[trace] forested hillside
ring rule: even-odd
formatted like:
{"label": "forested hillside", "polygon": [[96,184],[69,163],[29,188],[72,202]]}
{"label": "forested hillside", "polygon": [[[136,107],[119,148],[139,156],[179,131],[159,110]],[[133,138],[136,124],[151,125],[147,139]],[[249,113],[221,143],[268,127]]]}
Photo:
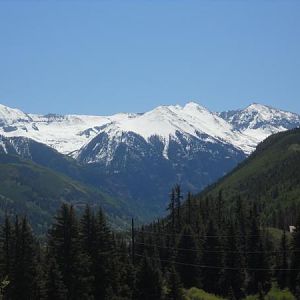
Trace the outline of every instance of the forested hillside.
{"label": "forested hillside", "polygon": [[[102,211],[87,206],[83,213],[76,214],[74,207],[64,203],[58,212],[49,230],[46,240],[39,242],[32,233],[26,218],[16,216],[6,213],[1,231],[0,248],[1,275],[4,298],[9,300],[26,299],[90,299],[180,300],[209,299],[277,299],[300,300],[300,238],[299,181],[299,161],[300,129],[296,129],[272,136],[262,143],[249,159],[224,178],[198,195],[183,195],[180,185],[175,185],[170,194],[167,217],[141,227],[135,227],[133,222],[132,230],[116,234],[109,228]],[[293,233],[289,233],[289,225],[293,225],[297,228]]]}
{"label": "forested hillside", "polygon": [[16,156],[5,154],[0,154],[0,220],[4,219],[5,214],[19,214],[27,216],[36,232],[45,234],[57,209],[60,207],[61,203],[66,202],[72,204],[80,210],[87,204],[97,207],[101,206],[114,222],[115,226],[123,225],[129,212],[126,204],[115,198],[110,197],[96,188],[82,184],[74,180],[67,176],[27,160],[22,159]]}
{"label": "forested hillside", "polygon": [[210,186],[200,194],[196,196],[197,200],[211,197],[216,198],[219,193],[221,193],[229,214],[234,198],[241,197],[247,201],[256,200],[260,214],[261,220],[264,224],[283,229],[285,223],[291,225],[296,222],[297,213],[300,207],[300,129],[298,128],[270,136],[258,146],[255,152],[235,169],[230,173],[215,184]]}
{"label": "forested hillside", "polygon": [[[226,299],[242,299],[249,295],[256,295],[253,299],[263,299],[278,286],[282,289],[289,288],[298,299],[300,289],[300,245],[299,241],[300,215],[299,205],[300,201],[299,184],[300,148],[300,128],[272,136],[259,145],[257,150],[242,164],[224,178],[198,195],[183,197],[180,186],[176,185],[171,193],[168,217],[152,224],[138,229],[135,242],[136,258],[151,257],[152,261],[157,261],[160,270],[165,270],[172,266],[178,276],[177,280],[186,288],[197,287]],[[297,229],[293,234],[289,233],[289,225],[295,225]]]}

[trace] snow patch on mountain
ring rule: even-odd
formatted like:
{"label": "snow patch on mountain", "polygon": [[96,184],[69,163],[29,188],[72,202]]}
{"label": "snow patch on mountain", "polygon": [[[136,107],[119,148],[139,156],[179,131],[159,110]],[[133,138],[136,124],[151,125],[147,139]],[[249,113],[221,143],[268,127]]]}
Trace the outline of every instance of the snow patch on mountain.
{"label": "snow patch on mountain", "polygon": [[178,105],[160,106],[150,111],[140,114],[134,114],[121,113],[110,116],[64,115],[51,114],[45,115],[27,114],[19,110],[0,105],[0,134],[7,137],[14,137],[18,136],[30,138],[50,146],[64,154],[71,154],[76,158],[85,147],[96,137],[101,134],[106,134],[108,140],[105,148],[99,149],[99,153],[92,160],[111,160],[115,150],[119,143],[133,143],[132,139],[127,137],[127,133],[133,133],[144,139],[147,143],[151,142],[152,137],[157,137],[163,145],[162,155],[168,159],[169,145],[174,141],[179,143],[178,134],[189,146],[189,140],[196,139],[200,140],[204,143],[222,143],[231,145],[247,154],[251,153],[255,148],[257,144],[271,134],[299,126],[300,122],[300,116],[296,114],[255,103],[244,109],[219,113],[214,113],[193,101],[183,106]]}
{"label": "snow patch on mountain", "polygon": [[0,105],[0,134],[9,137],[21,136],[29,138],[45,144],[64,154],[69,154],[79,149],[99,133],[103,125],[125,118],[129,118],[131,114],[118,114],[111,117],[80,115],[64,115],[50,114],[46,115],[30,114],[26,114],[17,109],[13,109]]}

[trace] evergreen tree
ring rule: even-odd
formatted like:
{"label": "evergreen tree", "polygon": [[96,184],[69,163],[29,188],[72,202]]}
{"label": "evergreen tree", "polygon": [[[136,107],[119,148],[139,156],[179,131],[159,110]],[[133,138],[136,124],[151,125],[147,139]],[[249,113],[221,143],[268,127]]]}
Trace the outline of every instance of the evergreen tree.
{"label": "evergreen tree", "polygon": [[201,269],[201,273],[202,283],[204,290],[211,293],[220,293],[220,282],[222,271],[223,263],[223,259],[222,246],[218,234],[218,232],[212,220],[209,221],[209,222],[205,240],[203,244],[203,254],[201,260],[201,265],[206,266]]}
{"label": "evergreen tree", "polygon": [[300,214],[297,219],[296,226],[296,228],[293,233],[292,246],[292,250],[293,250],[292,254],[291,269],[294,269],[291,271],[290,278],[290,286],[293,291],[295,291],[296,285],[296,280],[298,277],[300,273],[299,268],[300,270]]}
{"label": "evergreen tree", "polygon": [[167,281],[168,291],[166,299],[169,300],[182,300],[184,299],[182,285],[178,274],[173,264],[172,264],[169,271],[167,275]]}
{"label": "evergreen tree", "polygon": [[97,250],[96,255],[93,261],[94,265],[95,287],[95,299],[108,299],[108,293],[111,294],[111,291],[117,292],[119,288],[118,284],[119,274],[117,267],[118,261],[111,233],[102,210],[100,209],[97,216],[96,237],[96,246]]}
{"label": "evergreen tree", "polygon": [[292,288],[295,294],[297,300],[300,299],[300,273],[298,273],[298,274],[295,281],[295,286],[293,287]]}
{"label": "evergreen tree", "polygon": [[186,225],[182,231],[176,249],[177,249],[176,260],[179,263],[175,266],[180,277],[180,279],[184,287],[187,288],[199,285],[199,271],[197,267],[193,266],[199,264],[198,255],[198,248],[197,243],[194,236],[194,233],[189,225]]}
{"label": "evergreen tree", "polygon": [[80,238],[82,246],[83,251],[92,258],[95,254],[96,248],[96,238],[97,240],[96,233],[97,229],[96,228],[96,222],[94,214],[93,214],[89,205],[87,205],[85,209],[84,213],[80,221]]}
{"label": "evergreen tree", "polygon": [[225,246],[225,254],[224,263],[225,267],[224,274],[224,291],[228,290],[227,291],[227,295],[231,295],[229,294],[232,293],[231,298],[238,299],[242,299],[244,295],[243,289],[245,277],[244,279],[244,271],[242,267],[242,260],[240,250],[238,246],[236,236],[235,237],[236,231],[234,227],[231,223],[228,231],[228,235]]}
{"label": "evergreen tree", "polygon": [[[243,199],[239,196],[238,197],[236,202],[236,206],[235,211],[237,228],[238,242],[240,246],[241,253],[243,253],[245,257],[246,256],[245,251],[246,253],[247,243],[246,237],[247,235],[247,225],[246,218],[245,207]],[[242,260],[242,264],[244,267],[245,263],[245,259]]]}
{"label": "evergreen tree", "polygon": [[247,289],[249,294],[255,294],[259,292],[259,285],[266,292],[270,287],[270,275],[268,260],[267,258],[258,223],[258,219],[257,215],[256,206],[254,205],[250,215],[251,222],[250,233],[249,231],[248,248],[247,266],[248,272],[248,285]]}
{"label": "evergreen tree", "polygon": [[222,228],[223,220],[223,216],[224,202],[223,197],[222,190],[219,190],[217,201],[217,224],[220,230]]}
{"label": "evergreen tree", "polygon": [[21,299],[28,300],[34,299],[35,288],[36,282],[36,272],[37,268],[36,261],[36,246],[32,232],[26,218],[22,218],[20,222],[17,216],[16,218],[15,225],[14,233],[15,231],[14,256],[12,269],[12,273],[10,285],[11,291],[11,299]]}
{"label": "evergreen tree", "polygon": [[162,299],[163,292],[162,287],[162,278],[161,273],[155,262],[150,260],[151,259],[146,257],[142,259],[141,264],[137,273],[136,294],[136,300],[155,300]]}
{"label": "evergreen tree", "polygon": [[167,208],[167,209],[169,212],[171,220],[171,225],[172,233],[176,232],[175,231],[175,192],[174,187],[171,191],[170,200],[170,202]]}
{"label": "evergreen tree", "polygon": [[235,293],[231,285],[228,290],[228,299],[231,300],[237,300],[236,296],[235,298]]}
{"label": "evergreen tree", "polygon": [[79,235],[78,221],[77,221],[73,206],[63,204],[55,219],[55,222],[49,232],[49,255],[55,259],[62,277],[63,282],[67,290],[67,300],[91,299],[90,284],[91,280],[89,271],[90,263],[88,259],[84,254],[82,250]]}
{"label": "evergreen tree", "polygon": [[45,299],[48,300],[52,300],[54,299],[59,300],[63,300],[67,298],[67,291],[65,286],[63,282],[62,276],[58,266],[54,258],[50,257],[48,260],[46,268],[46,280],[45,285],[46,295]]}
{"label": "evergreen tree", "polygon": [[118,259],[118,270],[119,274],[118,278],[120,286],[119,296],[123,299],[132,299],[135,286],[135,269],[131,262],[129,254],[129,250],[124,240],[120,240],[118,246],[118,250],[120,254],[119,258]]}
{"label": "evergreen tree", "polygon": [[3,226],[1,227],[0,240],[0,244],[1,248],[0,252],[1,254],[0,265],[1,275],[0,273],[1,277],[10,276],[12,263],[13,263],[13,240],[14,238],[13,227],[10,220],[7,215],[5,217]]}
{"label": "evergreen tree", "polygon": [[288,270],[287,272],[288,266],[288,253],[286,236],[286,232],[284,229],[283,234],[281,240],[280,249],[277,267],[278,270],[276,275],[278,284],[281,289],[283,289],[287,287],[288,283]]}
{"label": "evergreen tree", "polygon": [[190,192],[189,191],[186,202],[187,206],[186,222],[186,224],[191,225],[192,211],[192,198],[191,200],[192,196]]}
{"label": "evergreen tree", "polygon": [[[5,282],[10,282],[12,278],[12,271],[14,260],[14,254],[13,256],[14,250],[14,230],[10,220],[8,216],[6,215],[5,217],[3,226],[1,227],[0,242],[0,248],[1,246],[0,255],[0,277],[1,279],[6,278]],[[9,299],[11,296],[11,284],[7,284],[6,286],[5,284],[5,290],[3,287],[3,295],[5,291],[5,294],[6,298]]]}
{"label": "evergreen tree", "polygon": [[176,228],[177,232],[180,232],[181,228],[181,222],[182,224],[181,215],[181,201],[183,197],[181,193],[181,188],[179,184],[177,184],[174,189],[175,193],[175,201],[176,219]]}

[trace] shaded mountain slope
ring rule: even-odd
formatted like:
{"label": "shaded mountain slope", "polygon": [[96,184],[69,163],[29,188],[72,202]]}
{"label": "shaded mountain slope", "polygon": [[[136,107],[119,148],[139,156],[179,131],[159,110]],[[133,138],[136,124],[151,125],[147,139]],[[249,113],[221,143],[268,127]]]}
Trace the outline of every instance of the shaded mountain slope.
{"label": "shaded mountain slope", "polygon": [[271,136],[259,144],[255,152],[247,159],[226,176],[200,193],[196,198],[206,198],[211,196],[216,197],[222,190],[222,196],[230,208],[231,200],[237,197],[241,197],[250,200],[258,200],[263,219],[272,225],[278,225],[286,215],[288,223],[293,223],[295,220],[297,208],[300,208],[300,129],[293,129],[288,131],[279,133]]}
{"label": "shaded mountain slope", "polygon": [[103,193],[99,190],[78,182],[66,176],[36,164],[28,160],[24,160],[19,157],[7,154],[0,154],[0,215],[1,219],[7,213],[12,214],[16,213],[21,214],[26,214],[31,221],[34,227],[37,232],[45,232],[56,211],[63,201],[72,203],[78,208],[82,208],[89,203],[92,207],[101,205],[116,225],[121,225],[123,217],[127,217],[129,213],[126,204]]}

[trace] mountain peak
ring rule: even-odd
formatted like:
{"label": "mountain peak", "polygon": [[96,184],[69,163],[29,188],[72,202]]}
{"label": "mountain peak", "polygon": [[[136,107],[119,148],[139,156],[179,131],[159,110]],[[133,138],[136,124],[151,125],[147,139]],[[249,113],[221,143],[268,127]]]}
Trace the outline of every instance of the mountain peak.
{"label": "mountain peak", "polygon": [[209,110],[205,107],[201,105],[196,102],[192,101],[191,101],[187,103],[186,103],[184,107],[182,108],[185,110],[194,110],[207,111]]}
{"label": "mountain peak", "polygon": [[251,104],[247,106],[245,110],[256,110],[254,111],[268,110],[273,109],[272,107],[265,105],[255,102],[251,103]]}
{"label": "mountain peak", "polygon": [[14,123],[15,122],[20,121],[24,122],[32,120],[31,119],[29,116],[20,110],[15,108],[11,108],[7,106],[0,104],[0,119],[1,123],[3,123],[7,125],[10,125]]}

